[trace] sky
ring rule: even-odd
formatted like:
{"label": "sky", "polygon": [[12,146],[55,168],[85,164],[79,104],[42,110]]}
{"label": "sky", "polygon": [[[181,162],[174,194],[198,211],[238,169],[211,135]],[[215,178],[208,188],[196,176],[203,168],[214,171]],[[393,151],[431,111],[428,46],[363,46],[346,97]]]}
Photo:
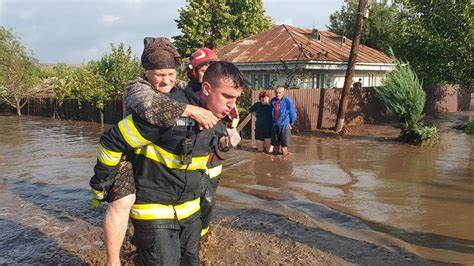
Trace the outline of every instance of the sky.
{"label": "sky", "polygon": [[[143,37],[148,36],[156,37],[161,36],[172,37],[180,33],[174,20],[178,18],[178,9],[186,6],[185,0],[48,0],[0,0],[0,25],[11,30],[21,39],[23,44],[34,52],[34,56],[42,63],[55,63],[80,64],[97,59],[110,50],[110,43],[117,44],[121,42],[131,46],[134,53],[140,55],[143,48]],[[342,5],[343,0],[264,0],[264,6],[267,14],[278,24],[289,24],[297,27],[325,29],[329,22],[329,14],[339,9]]]}

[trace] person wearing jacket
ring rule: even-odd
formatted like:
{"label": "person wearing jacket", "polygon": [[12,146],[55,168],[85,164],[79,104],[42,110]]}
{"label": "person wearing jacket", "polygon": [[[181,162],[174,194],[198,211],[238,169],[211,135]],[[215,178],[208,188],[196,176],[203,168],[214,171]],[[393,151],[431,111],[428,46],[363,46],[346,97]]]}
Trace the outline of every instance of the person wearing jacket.
{"label": "person wearing jacket", "polygon": [[[182,119],[172,129],[151,125],[133,113],[102,135],[99,147],[98,161],[94,170],[95,174],[89,183],[99,199],[106,199],[118,168],[121,155],[126,154],[131,157],[134,168],[135,185],[137,189],[136,201],[132,208],[131,216],[135,229],[133,242],[137,247],[139,259],[146,265],[155,264],[177,265],[182,264],[199,265],[199,237],[201,230],[200,209],[199,204],[201,192],[200,184],[202,177],[206,172],[212,140],[219,130],[207,130],[199,131],[193,119]],[[190,89],[185,92],[173,88],[172,96],[184,102],[201,104],[212,112],[217,118],[223,118],[235,105],[236,98],[242,93],[243,80],[237,68],[232,63],[220,62],[210,66],[204,77],[203,89],[196,97]]]}
{"label": "person wearing jacket", "polygon": [[249,111],[252,113],[255,113],[256,118],[255,129],[255,135],[257,146],[257,151],[261,152],[265,152],[272,153],[271,139],[272,123],[273,125],[272,116],[272,108],[270,104],[270,95],[265,91],[259,92],[259,101],[255,103],[251,106]]}
{"label": "person wearing jacket", "polygon": [[[216,150],[211,154],[207,172],[209,179],[206,186],[203,186],[203,190],[201,200],[201,214],[202,228],[201,237],[205,237],[209,230],[209,226],[212,215],[212,211],[215,205],[214,196],[218,187],[221,175],[224,160],[219,156],[219,152]],[[211,49],[203,47],[198,49],[190,56],[191,70],[191,79],[187,87],[196,93],[201,90],[204,75],[211,64],[219,61],[217,54]],[[239,118],[236,106],[222,121],[226,122],[228,135],[233,139],[237,138],[230,146],[234,146],[240,141],[240,137],[235,128],[237,126]],[[217,148],[220,143],[214,143]]]}
{"label": "person wearing jacket", "polygon": [[276,97],[271,100],[270,104],[272,108],[272,116],[273,122],[271,138],[271,143],[274,148],[274,151],[276,154],[280,152],[284,155],[288,155],[288,146],[290,145],[291,135],[291,131],[292,127],[296,120],[297,114],[296,109],[293,102],[289,98],[285,96],[285,87],[280,86],[275,89],[275,93]]}
{"label": "person wearing jacket", "polygon": [[192,87],[195,92],[200,91],[203,78],[204,74],[211,63],[214,62],[219,61],[217,54],[212,50],[208,48],[203,47],[198,49],[190,56],[191,78],[188,86]]}
{"label": "person wearing jacket", "polygon": [[[176,81],[176,59],[179,55],[168,38],[154,38],[146,37],[144,41],[144,51],[142,57],[142,64],[145,70],[138,78],[127,83],[124,93],[124,118],[133,112],[142,119],[153,125],[164,127],[171,127],[182,117],[189,117],[195,120],[204,129],[212,128],[219,120],[210,111],[203,108],[178,101],[167,96],[167,92],[175,86],[184,90],[185,84]],[[109,204],[104,220],[103,226],[107,258],[107,265],[120,265],[120,251],[126,232],[130,210],[135,200],[135,188],[131,163],[123,159],[116,177],[110,189],[109,194],[106,200]]]}

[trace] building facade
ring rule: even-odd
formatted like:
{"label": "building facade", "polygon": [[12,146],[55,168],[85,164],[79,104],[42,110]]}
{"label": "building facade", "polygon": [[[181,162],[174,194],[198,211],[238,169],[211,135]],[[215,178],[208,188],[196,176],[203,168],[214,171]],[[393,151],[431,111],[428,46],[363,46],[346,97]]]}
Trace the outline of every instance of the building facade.
{"label": "building facade", "polygon": [[[351,40],[328,31],[323,31],[303,29],[285,25],[276,25],[266,31],[235,42],[217,49],[217,52],[222,59],[233,62],[243,73],[253,89],[273,88],[279,84],[289,88],[309,89],[314,88],[343,88],[344,79],[351,47]],[[362,87],[380,86],[385,74],[393,69],[394,65],[390,57],[381,52],[361,44],[355,69],[354,83],[362,78]]]}

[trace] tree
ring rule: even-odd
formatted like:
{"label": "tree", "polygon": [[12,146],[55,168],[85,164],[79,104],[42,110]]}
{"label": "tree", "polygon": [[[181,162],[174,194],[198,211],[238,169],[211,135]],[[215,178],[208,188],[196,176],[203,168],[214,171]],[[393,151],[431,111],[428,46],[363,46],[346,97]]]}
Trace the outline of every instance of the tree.
{"label": "tree", "polygon": [[98,109],[102,110],[104,107],[105,101],[110,99],[110,95],[109,93],[114,91],[113,85],[106,81],[99,73],[95,73],[86,66],[84,66],[77,68],[72,68],[62,64],[57,64],[52,70],[49,77],[46,78],[46,84],[53,92],[55,97],[60,105],[61,105],[64,99],[76,99],[79,103],[86,102],[93,103]]}
{"label": "tree", "polygon": [[[377,1],[371,0],[368,5],[369,15],[365,23],[362,36],[362,44],[379,50],[383,52],[388,53],[390,49],[394,44],[399,34],[399,27],[400,21],[405,19],[407,15],[406,11],[400,1],[391,1],[389,4],[388,0]],[[353,39],[354,35],[354,28],[356,20],[358,8],[358,0],[346,0],[340,10],[330,14],[330,24],[327,26],[328,30],[340,35]]]}
{"label": "tree", "polygon": [[175,20],[177,27],[181,30],[181,34],[173,37],[176,47],[182,56],[188,56],[197,49],[201,47],[207,47],[213,49],[229,43],[236,40],[247,37],[266,30],[272,25],[272,21],[269,17],[265,15],[262,0],[186,0],[187,4],[186,8],[179,9],[179,19]]}
{"label": "tree", "polygon": [[437,139],[437,131],[436,127],[423,126],[423,111],[426,98],[426,94],[422,87],[421,83],[409,63],[395,59],[396,68],[386,76],[381,87],[376,87],[375,90],[379,99],[383,102],[387,109],[397,117],[401,126],[401,139],[405,141],[420,144],[422,144]]}
{"label": "tree", "polygon": [[419,76],[423,79],[425,84],[432,85],[443,83],[460,84],[466,87],[472,87],[473,82],[474,64],[474,5],[472,0],[407,0],[405,5],[409,12],[409,16],[400,23],[400,36],[394,46],[395,54],[402,59],[409,61]]}
{"label": "tree", "polygon": [[28,102],[24,101],[35,93],[34,87],[40,82],[38,75],[37,61],[33,57],[32,52],[22,45],[18,37],[10,31],[0,26],[0,100],[15,108],[18,116],[21,116],[21,108]]}
{"label": "tree", "polygon": [[87,65],[76,68],[72,68],[62,64],[56,65],[51,71],[47,71],[48,76],[45,76],[48,85],[52,90],[60,105],[64,99],[76,99],[80,102],[86,101],[94,104],[100,111],[104,108],[105,101],[118,98],[122,95],[126,83],[130,80],[136,78],[139,73],[143,71],[142,67],[137,57],[133,56],[130,45],[126,50],[124,43],[121,43],[117,46],[111,44],[111,52],[104,54],[100,60],[87,62]]}
{"label": "tree", "polygon": [[132,54],[131,47],[125,48],[123,41],[117,46],[111,43],[110,45],[111,49],[111,53],[106,53],[99,61],[90,61],[86,67],[92,74],[101,76],[104,80],[111,85],[107,87],[112,90],[105,92],[111,98],[116,98],[122,95],[124,90],[125,85],[128,81],[137,77],[139,73],[143,71],[141,64],[138,58]]}
{"label": "tree", "polygon": [[[394,52],[401,60],[408,61],[427,87],[441,83],[460,84],[465,88],[472,89],[474,68],[474,3],[470,0],[390,0],[371,1],[369,8],[369,16],[363,34],[362,43],[387,53],[392,46]],[[327,29],[352,38],[353,34],[352,29],[355,19],[357,0],[345,0],[345,3],[341,9],[330,15],[330,24]]]}

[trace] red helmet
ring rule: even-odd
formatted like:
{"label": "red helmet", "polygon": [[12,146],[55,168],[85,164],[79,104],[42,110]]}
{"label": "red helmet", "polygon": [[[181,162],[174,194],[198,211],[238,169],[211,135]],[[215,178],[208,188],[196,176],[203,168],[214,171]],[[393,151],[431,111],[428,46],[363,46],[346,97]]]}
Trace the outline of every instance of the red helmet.
{"label": "red helmet", "polygon": [[200,66],[205,63],[216,61],[220,60],[219,59],[216,53],[212,50],[208,48],[200,48],[193,53],[190,58],[193,70],[195,70]]}

